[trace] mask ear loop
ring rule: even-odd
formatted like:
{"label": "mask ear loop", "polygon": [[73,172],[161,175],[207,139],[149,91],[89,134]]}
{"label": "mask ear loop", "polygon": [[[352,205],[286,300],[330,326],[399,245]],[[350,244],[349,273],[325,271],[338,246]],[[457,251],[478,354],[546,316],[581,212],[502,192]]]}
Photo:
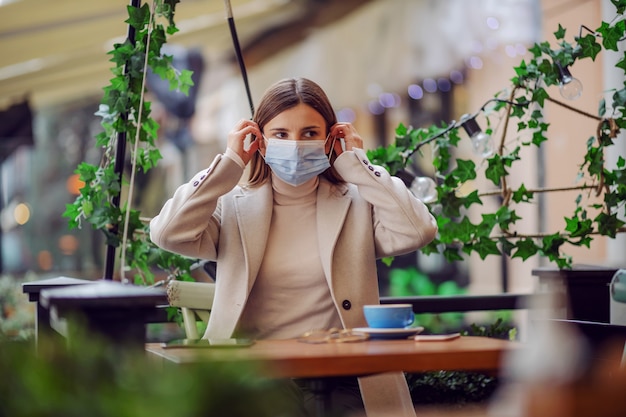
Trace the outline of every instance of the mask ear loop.
{"label": "mask ear loop", "polygon": [[[332,141],[331,148],[329,152],[328,156],[329,162],[330,160],[331,159],[337,137],[335,136]],[[329,133],[325,141],[326,144],[326,142],[330,137],[330,133]]]}
{"label": "mask ear loop", "polygon": [[[265,157],[261,152],[261,148],[260,145],[258,149],[257,147],[257,151],[262,158],[265,163],[268,164],[265,161]],[[262,139],[264,142],[268,142],[268,139],[263,135],[262,134]],[[266,147],[267,149],[267,146]]]}

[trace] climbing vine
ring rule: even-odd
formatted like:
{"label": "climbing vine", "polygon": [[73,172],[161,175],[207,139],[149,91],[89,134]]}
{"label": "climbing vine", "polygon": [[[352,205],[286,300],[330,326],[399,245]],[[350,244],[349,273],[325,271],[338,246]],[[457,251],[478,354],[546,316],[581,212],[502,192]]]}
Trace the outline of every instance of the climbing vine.
{"label": "climbing vine", "polygon": [[148,68],[165,80],[169,81],[171,89],[177,89],[187,94],[193,84],[190,71],[180,71],[172,66],[172,57],[160,52],[168,37],[178,31],[174,21],[175,7],[179,0],[157,0],[139,7],[128,5],[128,23],[133,34],[123,43],[116,44],[109,54],[114,65],[111,71],[113,76],[104,92],[97,115],[101,117],[102,132],[96,136],[96,145],[102,148],[102,157],[98,166],[84,162],[77,167],[76,172],[84,184],[74,202],[67,205],[64,216],[68,218],[70,228],[82,227],[83,222],[104,233],[107,244],[119,249],[126,242],[123,254],[122,278],[126,271],[134,271],[133,281],[142,284],[154,284],[154,266],[181,279],[190,279],[190,269],[194,261],[159,249],[149,240],[147,219],[142,218],[139,211],[131,207],[129,201],[119,204],[123,185],[129,185],[128,176],[135,172],[121,174],[115,171],[116,163],[125,163],[119,160],[119,147],[127,144],[134,171],[140,169],[145,173],[156,166],[162,156],[156,146],[158,123],[150,117],[150,102],[144,100],[145,88],[145,78]]}
{"label": "climbing vine", "polygon": [[[599,103],[597,115],[588,114],[549,95],[547,87],[563,84],[563,74],[578,61],[588,59],[594,60],[604,50],[618,51],[618,42],[625,40],[626,22],[622,19],[626,0],[612,0],[617,12],[612,22],[604,22],[594,32],[583,26],[572,42],[565,41],[566,31],[561,25],[554,34],[557,45],[554,50],[548,42],[536,43],[530,50],[532,57],[528,62],[523,61],[517,66],[509,88],[495,93],[492,108],[485,112],[489,127],[486,133],[494,133],[490,119],[499,116],[503,121],[502,134],[493,154],[485,158],[485,169],[480,169],[473,160],[456,158],[454,150],[459,148],[461,123],[421,128],[398,126],[394,143],[368,152],[372,161],[384,166],[393,174],[403,174],[413,162],[412,158],[426,143],[432,146],[436,198],[428,203],[437,220],[439,231],[438,237],[423,249],[423,253],[442,253],[448,261],[459,261],[474,251],[483,259],[490,255],[509,256],[525,260],[534,255],[544,256],[561,268],[570,268],[573,260],[562,249],[564,244],[589,247],[596,235],[614,237],[625,230],[626,174],[624,157],[620,156],[615,167],[609,169],[604,162],[607,149],[613,145],[618,132],[626,126],[626,84],[612,92],[612,104],[608,109],[604,98]],[[549,137],[549,123],[545,122],[543,110],[546,101],[565,107],[579,116],[597,120],[597,135],[577,140],[586,140],[586,153],[579,166],[579,184],[575,186],[549,189],[534,189],[522,183],[515,189],[509,184],[508,176],[513,166],[522,162],[520,152],[523,147],[540,147]],[[516,231],[515,225],[522,220],[516,208],[519,204],[535,204],[538,193],[579,190],[572,215],[565,218],[560,231],[552,233],[523,234]],[[480,222],[471,222],[469,213],[474,207],[483,205],[483,198],[495,195],[500,196],[501,205],[493,212],[482,211]],[[481,192],[470,185],[481,175],[494,186],[494,190]],[[514,141],[506,137],[510,123],[516,123],[517,136]],[[626,72],[626,55],[615,66]]]}

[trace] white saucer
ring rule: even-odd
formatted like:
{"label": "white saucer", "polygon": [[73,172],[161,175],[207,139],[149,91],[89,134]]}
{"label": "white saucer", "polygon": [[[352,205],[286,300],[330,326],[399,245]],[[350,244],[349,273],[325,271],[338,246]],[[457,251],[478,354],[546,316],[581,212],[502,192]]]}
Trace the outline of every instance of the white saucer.
{"label": "white saucer", "polygon": [[422,327],[411,327],[407,328],[355,328],[351,330],[368,334],[370,338],[375,339],[404,339],[417,334],[423,331],[425,329]]}

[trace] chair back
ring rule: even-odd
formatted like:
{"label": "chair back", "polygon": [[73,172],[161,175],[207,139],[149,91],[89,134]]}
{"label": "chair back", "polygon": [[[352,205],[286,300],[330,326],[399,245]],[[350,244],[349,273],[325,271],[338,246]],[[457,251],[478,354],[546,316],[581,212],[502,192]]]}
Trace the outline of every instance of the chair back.
{"label": "chair back", "polygon": [[200,337],[198,333],[196,321],[200,320],[204,322],[208,322],[215,294],[215,283],[180,281],[170,281],[167,286],[167,297],[170,306],[181,308],[185,333],[187,339],[199,339]]}

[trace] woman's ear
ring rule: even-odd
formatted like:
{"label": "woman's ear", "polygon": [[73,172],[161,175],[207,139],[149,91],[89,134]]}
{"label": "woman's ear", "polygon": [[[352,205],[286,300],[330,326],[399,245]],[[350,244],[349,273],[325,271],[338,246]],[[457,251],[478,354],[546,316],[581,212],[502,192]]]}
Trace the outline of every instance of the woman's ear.
{"label": "woman's ear", "polygon": [[336,138],[332,137],[329,135],[326,140],[325,143],[325,151],[326,155],[330,155],[335,139]]}
{"label": "woman's ear", "polygon": [[259,143],[259,148],[258,148],[262,155],[265,156],[266,148],[267,146],[266,141],[262,135],[261,137],[257,138],[257,139]]}

